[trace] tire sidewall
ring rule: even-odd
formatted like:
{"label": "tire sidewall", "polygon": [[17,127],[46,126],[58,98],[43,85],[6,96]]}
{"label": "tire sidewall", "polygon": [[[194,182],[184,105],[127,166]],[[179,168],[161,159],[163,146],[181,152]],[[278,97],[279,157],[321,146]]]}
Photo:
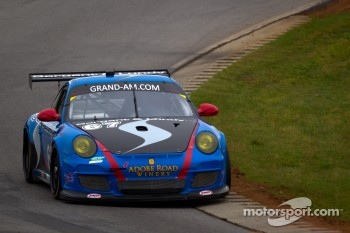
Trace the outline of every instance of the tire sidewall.
{"label": "tire sidewall", "polygon": [[30,142],[29,141],[28,136],[25,132],[23,138],[23,148],[22,155],[23,171],[25,180],[29,183],[34,183],[34,177],[33,175],[35,158],[33,157],[34,155],[32,151],[32,146]]}
{"label": "tire sidewall", "polygon": [[60,199],[61,185],[61,175],[60,158],[55,146],[53,148],[50,166],[50,188],[54,198],[56,199]]}

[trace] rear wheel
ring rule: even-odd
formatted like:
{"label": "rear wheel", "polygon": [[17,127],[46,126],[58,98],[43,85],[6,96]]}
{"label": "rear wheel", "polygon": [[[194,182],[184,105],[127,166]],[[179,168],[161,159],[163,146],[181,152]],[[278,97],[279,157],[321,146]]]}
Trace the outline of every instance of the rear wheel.
{"label": "rear wheel", "polygon": [[60,199],[61,186],[60,171],[60,167],[59,156],[56,149],[54,148],[53,147],[53,152],[51,160],[50,171],[50,185],[52,194],[55,199]]}
{"label": "rear wheel", "polygon": [[36,157],[34,152],[33,151],[33,147],[31,143],[29,141],[27,133],[25,132],[23,136],[23,150],[22,155],[23,153],[22,159],[23,167],[23,171],[25,179],[28,183],[34,183],[35,181],[33,174],[34,169],[36,161]]}

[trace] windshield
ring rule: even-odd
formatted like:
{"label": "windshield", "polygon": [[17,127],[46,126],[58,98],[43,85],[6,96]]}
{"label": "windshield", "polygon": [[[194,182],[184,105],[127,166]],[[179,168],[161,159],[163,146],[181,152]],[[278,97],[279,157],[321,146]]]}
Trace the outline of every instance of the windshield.
{"label": "windshield", "polygon": [[112,119],[131,118],[138,117],[142,118],[147,117],[180,117],[193,116],[192,108],[188,102],[187,97],[183,94],[169,92],[155,91],[141,91],[135,90],[123,91],[117,90],[119,91],[99,91],[79,94],[69,97],[68,118],[71,120],[91,120]]}

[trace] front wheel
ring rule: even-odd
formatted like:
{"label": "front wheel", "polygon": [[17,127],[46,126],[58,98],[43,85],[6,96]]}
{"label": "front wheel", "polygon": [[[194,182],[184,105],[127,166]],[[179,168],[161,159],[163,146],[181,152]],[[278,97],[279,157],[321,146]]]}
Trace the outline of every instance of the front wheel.
{"label": "front wheel", "polygon": [[60,171],[60,167],[59,156],[56,149],[54,147],[52,157],[50,168],[50,185],[52,194],[55,199],[60,199],[61,186]]}
{"label": "front wheel", "polygon": [[28,135],[25,133],[24,132],[23,141],[23,150],[22,155],[23,171],[26,182],[30,183],[34,183],[35,181],[33,174],[34,168],[36,161],[35,155],[33,151],[32,145],[29,141],[28,139]]}

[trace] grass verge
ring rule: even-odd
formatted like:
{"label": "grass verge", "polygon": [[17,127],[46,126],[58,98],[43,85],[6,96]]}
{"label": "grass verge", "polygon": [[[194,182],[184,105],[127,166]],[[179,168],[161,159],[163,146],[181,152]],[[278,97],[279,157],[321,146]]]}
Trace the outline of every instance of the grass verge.
{"label": "grass verge", "polygon": [[219,116],[206,119],[215,125],[226,134],[233,166],[243,172],[248,180],[268,186],[272,194],[278,197],[291,198],[305,196],[313,201],[312,208],[327,209],[343,209],[339,219],[350,222],[350,57],[350,13],[339,13],[323,17],[315,17],[308,23],[291,31],[232,65],[211,79],[190,96],[195,104],[209,102],[218,106],[221,110]]}

